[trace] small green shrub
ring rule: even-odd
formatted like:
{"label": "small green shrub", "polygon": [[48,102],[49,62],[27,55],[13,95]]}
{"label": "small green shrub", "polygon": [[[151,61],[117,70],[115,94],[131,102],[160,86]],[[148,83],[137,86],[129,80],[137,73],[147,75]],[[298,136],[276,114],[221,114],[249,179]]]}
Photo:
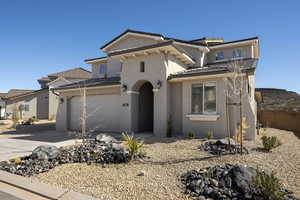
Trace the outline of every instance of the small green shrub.
{"label": "small green shrub", "polygon": [[36,116],[32,116],[31,119],[33,122],[38,121]]}
{"label": "small green shrub", "polygon": [[190,139],[194,139],[195,137],[195,133],[194,133],[190,131],[189,133],[188,131],[188,138]]}
{"label": "small green shrub", "polygon": [[172,137],[172,120],[171,116],[170,116],[167,122],[167,132],[166,136],[168,137]]}
{"label": "small green shrub", "polygon": [[256,169],[257,175],[252,178],[252,188],[255,194],[259,195],[260,196],[264,198],[262,199],[279,200],[283,200],[286,194],[286,193],[283,192],[281,183],[280,182],[278,178],[276,177],[274,172],[273,172],[270,174],[267,173],[263,171],[257,170]]}
{"label": "small green shrub", "polygon": [[55,115],[52,115],[49,117],[49,121],[54,121],[56,117]]}
{"label": "small green shrub", "polygon": [[12,162],[16,164],[22,163],[21,162],[21,158],[19,157],[17,157],[10,160],[10,162]]}
{"label": "small green shrub", "polygon": [[213,139],[213,132],[211,131],[210,130],[207,134],[207,139],[209,140]]}
{"label": "small green shrub", "polygon": [[129,155],[131,159],[136,157],[137,155],[141,153],[142,148],[144,144],[143,141],[138,141],[140,140],[135,139],[133,135],[131,136],[130,136],[126,133],[122,133],[123,137],[123,138],[126,142],[127,147],[129,152]]}
{"label": "small green shrub", "polygon": [[271,136],[269,137],[265,135],[261,137],[262,142],[265,150],[269,152],[273,149],[281,145],[281,143],[277,137],[275,136]]}

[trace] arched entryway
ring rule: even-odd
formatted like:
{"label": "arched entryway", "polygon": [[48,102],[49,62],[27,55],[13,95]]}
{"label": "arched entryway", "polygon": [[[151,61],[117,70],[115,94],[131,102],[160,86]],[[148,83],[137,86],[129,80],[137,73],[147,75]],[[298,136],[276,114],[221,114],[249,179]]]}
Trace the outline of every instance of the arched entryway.
{"label": "arched entryway", "polygon": [[153,132],[153,116],[154,110],[153,106],[154,102],[153,93],[153,87],[151,83],[149,82],[144,82],[140,87],[138,91],[139,92],[138,101],[138,132]]}

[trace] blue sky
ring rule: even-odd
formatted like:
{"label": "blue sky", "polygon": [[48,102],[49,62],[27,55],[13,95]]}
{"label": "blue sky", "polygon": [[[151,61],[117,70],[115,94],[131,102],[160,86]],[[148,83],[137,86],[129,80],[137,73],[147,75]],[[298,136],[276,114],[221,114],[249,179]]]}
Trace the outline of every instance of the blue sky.
{"label": "blue sky", "polygon": [[37,79],[51,73],[57,72],[79,66],[90,70],[90,67],[83,62],[84,59],[102,56],[99,47],[127,29],[133,29],[151,32],[160,33],[166,36],[189,40],[204,37],[223,37],[225,41],[236,40],[256,36],[260,37],[261,56],[258,67],[256,83],[258,87],[284,88],[300,93],[300,67],[299,63],[300,53],[300,28],[299,24],[300,16],[300,1],[263,1],[259,0],[243,1],[238,0],[214,1],[193,0],[185,1],[154,0],[148,1],[139,0],[121,1],[112,0],[108,1],[76,0],[70,1],[58,0],[44,1],[0,0],[0,92],[5,92],[12,88],[27,89],[39,89]]}

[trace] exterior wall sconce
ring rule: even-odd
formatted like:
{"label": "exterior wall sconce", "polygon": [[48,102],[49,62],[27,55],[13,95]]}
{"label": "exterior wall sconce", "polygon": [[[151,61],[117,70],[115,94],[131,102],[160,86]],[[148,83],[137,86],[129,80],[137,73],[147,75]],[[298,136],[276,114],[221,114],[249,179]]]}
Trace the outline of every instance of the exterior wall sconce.
{"label": "exterior wall sconce", "polygon": [[122,87],[123,92],[126,92],[127,90],[127,85],[125,84],[123,84]]}
{"label": "exterior wall sconce", "polygon": [[64,99],[62,98],[60,98],[60,104],[63,104],[64,103]]}
{"label": "exterior wall sconce", "polygon": [[162,85],[162,83],[159,79],[156,84],[157,85],[157,89],[160,89]]}

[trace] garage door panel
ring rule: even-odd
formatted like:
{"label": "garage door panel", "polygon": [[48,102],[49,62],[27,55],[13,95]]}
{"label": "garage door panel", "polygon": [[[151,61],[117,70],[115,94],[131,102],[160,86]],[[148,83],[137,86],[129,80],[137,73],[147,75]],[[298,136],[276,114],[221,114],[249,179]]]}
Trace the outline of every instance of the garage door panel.
{"label": "garage door panel", "polygon": [[[92,96],[87,96],[87,128],[90,130],[116,131],[120,131],[120,119],[119,115],[120,109],[120,95],[94,95]],[[80,130],[80,122],[81,104],[80,97],[76,97],[71,103],[71,108],[70,115],[71,113],[70,122],[70,128],[74,130]]]}

